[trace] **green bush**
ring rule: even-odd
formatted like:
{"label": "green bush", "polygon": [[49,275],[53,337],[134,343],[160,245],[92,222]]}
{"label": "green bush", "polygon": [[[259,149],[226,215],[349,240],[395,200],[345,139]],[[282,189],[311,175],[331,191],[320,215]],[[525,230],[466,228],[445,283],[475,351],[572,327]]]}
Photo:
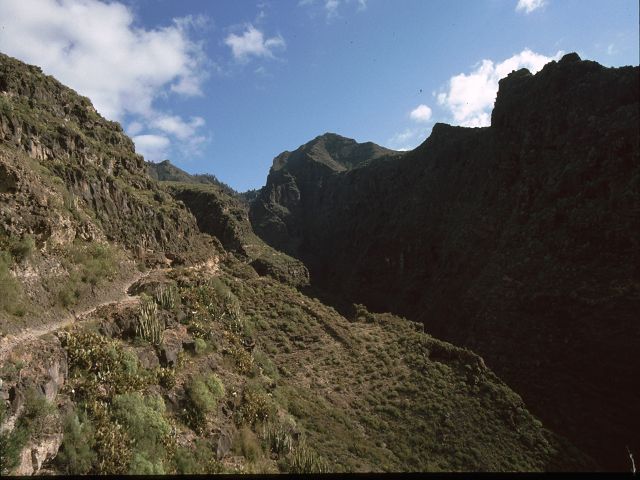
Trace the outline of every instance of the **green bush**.
{"label": "green bush", "polygon": [[176,473],[181,474],[214,474],[222,472],[222,465],[216,460],[216,453],[210,444],[206,440],[196,439],[195,444],[195,450],[183,447],[178,447],[174,455],[174,461]]}
{"label": "green bush", "polygon": [[236,424],[240,425],[244,424],[252,426],[260,421],[264,422],[271,416],[274,406],[271,400],[260,386],[256,385],[248,385],[244,390],[240,407],[236,413]]}
{"label": "green bush", "polygon": [[207,346],[206,342],[202,339],[197,337],[194,341],[194,343],[195,353],[198,355],[202,354],[206,350]]}
{"label": "green bush", "polygon": [[0,250],[0,310],[3,310],[8,313],[16,315],[22,311],[22,304],[21,299],[23,295],[21,286],[17,280],[11,275],[10,268],[12,261],[11,255],[7,252]]}
{"label": "green bush", "polygon": [[236,455],[241,455],[251,462],[255,462],[264,456],[264,453],[256,436],[249,427],[243,426],[238,432],[234,438],[233,446],[233,450]]}
{"label": "green bush", "polygon": [[204,425],[207,415],[216,411],[220,400],[224,397],[225,391],[224,386],[216,374],[211,374],[206,376],[198,376],[192,379],[186,390],[188,407],[187,410],[187,419],[189,424],[199,432]]}
{"label": "green bush", "polygon": [[[49,404],[44,396],[34,390],[28,390],[25,397],[24,410],[16,422],[15,427],[11,432],[4,432],[0,434],[0,474],[5,475],[10,474],[13,469],[18,465],[19,460],[19,456],[30,438],[37,437],[44,429],[46,425],[44,420],[47,415],[53,412],[53,406]],[[0,420],[4,420],[5,413],[4,404],[0,416]]]}
{"label": "green bush", "polygon": [[83,413],[80,417],[74,412],[66,417],[64,424],[64,435],[61,449],[56,457],[56,461],[64,473],[73,475],[89,473],[96,458],[96,453],[91,449],[95,443],[95,430],[90,420]]}
{"label": "green bush", "polygon": [[149,461],[145,455],[139,453],[135,453],[131,461],[130,468],[128,473],[134,475],[164,475],[165,473],[163,466],[162,461],[158,461],[155,463]]}
{"label": "green bush", "polygon": [[[165,403],[159,395],[151,395],[144,398],[139,392],[118,395],[113,399],[112,412],[113,418],[124,426],[129,435],[133,439],[136,453],[143,455],[145,458],[157,461],[163,457],[164,453],[163,443],[172,430],[165,416]],[[132,462],[143,465],[139,458],[134,457]],[[161,465],[161,461],[155,465]]]}

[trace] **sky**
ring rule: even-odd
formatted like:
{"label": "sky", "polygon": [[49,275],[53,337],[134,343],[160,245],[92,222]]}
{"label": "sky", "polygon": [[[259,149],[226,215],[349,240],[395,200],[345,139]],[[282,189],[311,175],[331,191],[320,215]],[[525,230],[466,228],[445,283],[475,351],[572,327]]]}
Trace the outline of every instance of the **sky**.
{"label": "sky", "polygon": [[413,149],[427,138],[435,122],[474,127],[488,126],[499,79],[524,66],[534,73],[547,63],[575,50],[582,58],[613,67],[639,64],[638,0],[117,0],[0,0],[0,51],[39,67],[92,100],[98,111],[108,119],[118,121],[135,142],[137,152],[152,162],[166,159],[190,173],[210,173],[239,191],[263,186],[274,157],[285,150],[292,150],[327,131],[399,150]]}

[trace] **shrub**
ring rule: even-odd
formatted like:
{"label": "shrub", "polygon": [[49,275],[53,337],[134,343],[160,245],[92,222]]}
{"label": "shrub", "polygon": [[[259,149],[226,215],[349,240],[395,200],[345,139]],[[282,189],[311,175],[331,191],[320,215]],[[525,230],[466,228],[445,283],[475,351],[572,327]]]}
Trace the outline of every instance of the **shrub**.
{"label": "shrub", "polygon": [[77,413],[73,412],[66,417],[64,423],[64,435],[61,449],[56,458],[58,464],[64,473],[76,475],[89,473],[96,458],[96,454],[92,449],[95,442],[95,430],[90,420],[83,414],[79,417]]}
{"label": "shrub", "polygon": [[100,396],[110,398],[114,395],[142,388],[149,379],[139,372],[137,358],[133,354],[122,349],[121,345],[116,341],[91,332],[80,332],[76,333],[60,332],[59,337],[63,346],[67,352],[69,366],[72,374],[71,382],[76,392],[76,396],[89,402],[95,400]]}
{"label": "shrub", "polygon": [[202,339],[197,337],[194,341],[194,343],[195,353],[199,355],[203,353],[206,350],[207,346],[206,342]]}
{"label": "shrub", "polygon": [[[45,428],[45,417],[53,411],[53,407],[47,401],[45,397],[34,390],[28,390],[25,397],[24,410],[16,422],[15,427],[11,432],[2,432],[0,435],[0,474],[5,475],[10,474],[13,469],[18,465],[20,454],[30,438],[37,437]],[[0,417],[4,417],[6,413],[3,405],[2,411]]]}
{"label": "shrub", "polygon": [[264,453],[256,436],[249,427],[243,426],[238,432],[234,438],[233,449],[236,454],[244,456],[249,462],[255,462],[264,456]]}
{"label": "shrub", "polygon": [[35,242],[32,236],[26,234],[22,239],[18,240],[16,239],[11,242],[9,246],[10,251],[13,257],[16,262],[21,262],[30,258],[32,254],[35,249]]}
{"label": "shrub", "polygon": [[164,475],[165,473],[163,466],[162,461],[158,461],[155,463],[153,463],[147,459],[147,457],[140,453],[135,453],[133,456],[128,473],[134,475]]}
{"label": "shrub", "polygon": [[[113,400],[112,414],[115,420],[122,424],[134,442],[136,452],[143,455],[147,458],[156,460],[161,459],[164,454],[163,441],[167,438],[171,431],[170,425],[164,416],[165,410],[165,403],[159,395],[151,395],[144,398],[139,392],[117,395]],[[135,456],[133,461],[142,464],[139,457],[136,461]]]}
{"label": "shrub", "polygon": [[14,278],[9,269],[12,262],[11,255],[7,252],[0,250],[0,309],[10,314],[17,314],[21,309],[21,304],[20,300],[22,296],[22,289],[18,281]]}
{"label": "shrub", "polygon": [[214,474],[222,472],[222,465],[217,461],[215,452],[207,441],[200,439],[196,439],[195,444],[195,450],[183,447],[178,447],[174,455],[174,460],[176,473],[181,474]]}
{"label": "shrub", "polygon": [[207,415],[216,411],[220,400],[224,397],[225,392],[223,384],[215,374],[211,374],[207,376],[200,376],[193,378],[186,390],[188,404],[187,413],[187,421],[195,430],[199,431],[203,428]]}
{"label": "shrub", "polygon": [[269,417],[271,413],[273,405],[269,398],[261,387],[254,385],[249,385],[244,390],[240,407],[236,413],[236,423],[239,425],[245,424],[253,426],[259,421],[266,421]]}

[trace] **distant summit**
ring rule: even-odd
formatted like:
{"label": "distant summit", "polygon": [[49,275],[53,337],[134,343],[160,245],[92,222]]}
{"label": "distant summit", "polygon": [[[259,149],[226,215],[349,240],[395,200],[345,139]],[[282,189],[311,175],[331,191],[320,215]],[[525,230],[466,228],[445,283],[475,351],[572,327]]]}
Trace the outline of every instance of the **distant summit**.
{"label": "distant summit", "polygon": [[371,142],[359,143],[352,139],[328,132],[315,138],[292,152],[286,151],[277,156],[274,160],[272,170],[280,170],[286,166],[291,168],[310,161],[324,165],[335,171],[343,171],[352,169],[369,161],[382,157],[396,155],[400,153],[380,146]]}

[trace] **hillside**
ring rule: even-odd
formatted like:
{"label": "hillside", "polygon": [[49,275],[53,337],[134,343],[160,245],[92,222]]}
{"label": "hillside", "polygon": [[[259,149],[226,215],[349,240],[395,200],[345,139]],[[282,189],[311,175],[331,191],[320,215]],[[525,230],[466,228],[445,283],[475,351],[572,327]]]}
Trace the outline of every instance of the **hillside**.
{"label": "hillside", "polygon": [[[291,286],[306,275],[305,265],[264,245],[252,232],[243,204],[218,185],[156,181],[148,175],[147,166],[119,125],[99,117],[89,102],[36,68],[0,55],[0,224],[0,469],[2,474],[113,474],[422,471],[501,471],[594,470],[592,460],[529,413],[526,404],[472,352],[433,338],[414,322],[389,314],[373,314],[361,305],[349,318]],[[343,159],[344,169],[357,166]]]}
{"label": "hillside", "polygon": [[256,232],[272,246],[306,262],[316,289],[331,293],[336,306],[360,301],[376,312],[392,311],[424,324],[428,332],[475,351],[522,396],[529,407],[547,423],[586,450],[607,469],[628,468],[627,446],[637,451],[640,419],[634,409],[640,400],[634,381],[640,377],[638,312],[640,308],[640,251],[637,235],[640,230],[639,86],[637,67],[606,68],[571,54],[548,64],[536,76],[522,69],[501,80],[490,128],[466,128],[435,124],[431,136],[415,150],[384,161],[353,161],[362,168],[331,169],[308,154],[321,137],[293,152],[276,157],[266,184],[251,207],[250,217]]}

